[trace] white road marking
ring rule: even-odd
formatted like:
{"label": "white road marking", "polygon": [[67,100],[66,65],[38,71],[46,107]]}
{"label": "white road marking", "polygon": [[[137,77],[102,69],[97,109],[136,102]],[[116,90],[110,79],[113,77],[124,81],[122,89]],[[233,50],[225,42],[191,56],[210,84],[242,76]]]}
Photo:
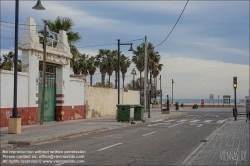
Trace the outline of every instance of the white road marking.
{"label": "white road marking", "polygon": [[63,163],[60,163],[55,165],[53,166],[59,166],[65,164]]}
{"label": "white road marking", "polygon": [[163,121],[166,122],[172,122],[176,120],[166,120],[168,121]]}
{"label": "white road marking", "polygon": [[157,123],[159,124],[163,124],[166,125],[171,123]]}
{"label": "white road marking", "polygon": [[183,119],[179,121],[176,122],[181,122],[188,121],[188,119]]}
{"label": "white road marking", "polygon": [[97,151],[101,151],[106,149],[119,145],[124,143],[118,143],[113,145],[97,150]]}
{"label": "white road marking", "polygon": [[205,120],[204,123],[209,123],[214,120]]}
{"label": "white road marking", "polygon": [[192,125],[197,125],[197,127],[200,127],[204,124],[189,124]]}
{"label": "white road marking", "polygon": [[163,119],[159,119],[159,120],[152,121],[152,122],[156,122],[163,121]]}
{"label": "white road marking", "polygon": [[147,125],[150,126],[155,126],[159,124],[157,123],[158,124]]}
{"label": "white road marking", "polygon": [[183,123],[179,123],[171,126],[168,127],[173,127],[180,124],[184,124]]}
{"label": "white road marking", "polygon": [[157,131],[152,132],[141,136],[146,136],[154,133]]}
{"label": "white road marking", "polygon": [[220,120],[215,123],[219,124],[222,124],[225,120]]}
{"label": "white road marking", "polygon": [[154,124],[150,124],[147,126],[155,126],[161,124],[167,125],[165,124],[171,124],[169,123],[158,123]]}
{"label": "white road marking", "polygon": [[196,124],[192,123],[192,124],[189,125],[198,125],[200,124]]}
{"label": "white road marking", "polygon": [[189,116],[201,116],[199,115],[186,115]]}
{"label": "white road marking", "polygon": [[200,127],[204,124],[201,124],[196,127]]}
{"label": "white road marking", "polygon": [[189,122],[194,123],[195,123],[201,120],[194,120]]}

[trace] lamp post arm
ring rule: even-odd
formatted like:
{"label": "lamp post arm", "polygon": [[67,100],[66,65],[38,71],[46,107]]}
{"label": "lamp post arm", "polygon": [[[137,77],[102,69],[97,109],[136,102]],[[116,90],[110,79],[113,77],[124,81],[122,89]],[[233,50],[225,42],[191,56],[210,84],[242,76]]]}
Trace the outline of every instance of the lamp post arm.
{"label": "lamp post arm", "polygon": [[121,43],[118,45],[132,45],[134,43]]}

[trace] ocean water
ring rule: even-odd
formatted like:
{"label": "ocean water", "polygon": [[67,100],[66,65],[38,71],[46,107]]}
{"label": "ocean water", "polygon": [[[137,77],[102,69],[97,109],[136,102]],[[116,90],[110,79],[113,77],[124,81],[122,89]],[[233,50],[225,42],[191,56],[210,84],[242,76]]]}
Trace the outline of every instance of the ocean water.
{"label": "ocean water", "polygon": [[[173,99],[173,103],[177,102],[182,103],[195,103],[199,104],[201,103],[201,99]],[[207,104],[209,104],[210,101],[210,104],[216,104],[220,103],[218,104],[223,104],[223,99],[218,99],[220,100],[216,99],[208,101],[210,100],[208,99],[204,99],[204,103]],[[238,104],[244,104],[246,101],[246,99],[237,99],[236,102]],[[234,103],[234,99],[230,99],[230,104],[233,104]],[[162,99],[162,103],[165,103],[166,101],[166,99]],[[158,98],[156,99],[158,103],[160,102],[160,98]],[[171,103],[172,103],[172,99],[168,101],[170,102]],[[225,104],[227,104],[226,102]]]}

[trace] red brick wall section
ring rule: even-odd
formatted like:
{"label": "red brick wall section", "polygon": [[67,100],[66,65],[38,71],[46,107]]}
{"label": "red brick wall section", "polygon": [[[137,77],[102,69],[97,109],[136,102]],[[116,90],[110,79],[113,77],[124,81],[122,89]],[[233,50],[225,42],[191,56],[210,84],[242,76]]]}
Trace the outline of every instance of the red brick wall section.
{"label": "red brick wall section", "polygon": [[57,121],[72,120],[82,119],[86,119],[86,112],[85,105],[81,105],[79,106],[56,106],[56,119]]}
{"label": "red brick wall section", "polygon": [[[18,117],[22,118],[21,119],[21,125],[30,125],[37,124],[38,118],[38,108],[36,107],[20,107],[22,108],[18,108]],[[8,127],[8,120],[12,114],[12,108],[0,108],[0,127]]]}

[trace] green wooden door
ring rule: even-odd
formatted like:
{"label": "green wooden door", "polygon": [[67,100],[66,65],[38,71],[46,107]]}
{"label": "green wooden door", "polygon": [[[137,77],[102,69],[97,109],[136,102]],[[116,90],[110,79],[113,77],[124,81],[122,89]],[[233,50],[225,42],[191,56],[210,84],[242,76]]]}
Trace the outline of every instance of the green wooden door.
{"label": "green wooden door", "polygon": [[[55,87],[56,79],[56,74],[54,73],[50,73],[46,72],[46,76],[45,81],[46,79],[45,90],[44,108],[44,122],[49,121],[54,121],[55,119],[55,112],[56,104],[55,106],[56,100],[56,85]],[[41,107],[42,95],[42,71],[39,71],[39,89],[38,106],[38,122],[40,122]]]}

